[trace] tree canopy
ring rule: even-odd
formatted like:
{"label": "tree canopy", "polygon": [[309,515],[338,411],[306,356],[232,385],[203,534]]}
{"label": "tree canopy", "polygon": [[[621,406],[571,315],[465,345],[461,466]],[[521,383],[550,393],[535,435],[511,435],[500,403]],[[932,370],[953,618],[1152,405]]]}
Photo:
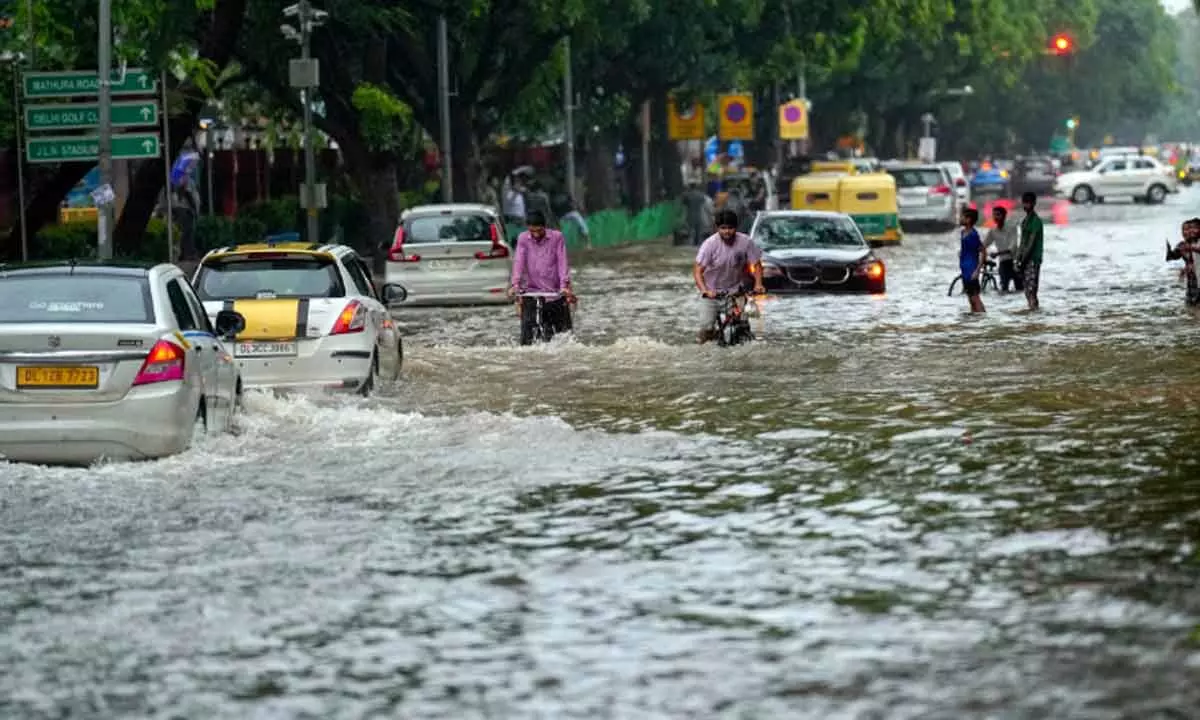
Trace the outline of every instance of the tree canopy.
{"label": "tree canopy", "polygon": [[[1069,117],[1079,116],[1078,143],[1097,143],[1110,136],[1137,143],[1146,135],[1200,134],[1200,57],[1192,50],[1200,28],[1192,11],[1173,18],[1152,0],[614,0],[313,0],[329,17],[312,35],[312,55],[322,61],[319,128],[336,141],[378,235],[396,221],[398,189],[420,180],[419,159],[426,145],[440,141],[436,20],[445,16],[448,28],[453,182],[456,198],[477,198],[493,144],[500,135],[527,141],[562,137],[562,76],[568,60],[574,75],[577,138],[594,207],[617,201],[607,192],[618,147],[630,157],[639,153],[643,103],[651,103],[656,184],[672,191],[678,159],[665,136],[667,94],[711,102],[720,93],[736,90],[760,97],[760,150],[773,144],[773,99],[795,97],[802,79],[813,105],[811,148],[822,151],[843,135],[856,135],[881,156],[910,153],[925,113],[934,114],[942,150],[949,155],[1044,151]],[[115,4],[116,56],[131,65],[170,71],[171,121],[181,143],[206,100],[220,100],[233,117],[267,116],[290,124],[300,112],[299,94],[288,85],[288,61],[299,49],[278,31],[288,0],[125,0]],[[33,0],[33,18],[25,18],[24,3],[12,3],[11,27],[0,31],[0,50],[36,48],[35,70],[95,67],[95,0]],[[60,197],[88,168],[75,164],[32,170],[31,226],[49,222]],[[161,164],[144,163],[117,233],[128,240],[143,229],[162,187]],[[1049,46],[1059,32],[1071,37],[1071,52],[1056,55]],[[11,146],[15,129],[10,119],[0,122],[0,136]],[[12,118],[11,100],[0,100],[3,117]],[[561,40],[572,40],[569,59]]]}

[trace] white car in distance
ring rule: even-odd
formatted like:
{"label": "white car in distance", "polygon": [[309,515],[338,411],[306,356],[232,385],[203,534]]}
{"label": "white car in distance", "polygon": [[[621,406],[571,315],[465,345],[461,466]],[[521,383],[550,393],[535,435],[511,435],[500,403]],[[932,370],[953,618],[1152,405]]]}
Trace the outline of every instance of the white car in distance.
{"label": "white car in distance", "polygon": [[505,236],[504,224],[495,208],[486,205],[461,203],[417,206],[404,211],[388,253],[385,282],[403,287],[406,300],[391,305],[458,305],[501,304],[509,302],[506,293],[510,281],[512,250]]}
{"label": "white car in distance", "polygon": [[1168,194],[1178,192],[1178,177],[1173,169],[1148,156],[1115,156],[1103,160],[1091,169],[1066,173],[1058,177],[1055,183],[1055,194],[1069,199],[1075,203],[1101,202],[1112,197],[1129,197],[1152,204],[1162,203]]}

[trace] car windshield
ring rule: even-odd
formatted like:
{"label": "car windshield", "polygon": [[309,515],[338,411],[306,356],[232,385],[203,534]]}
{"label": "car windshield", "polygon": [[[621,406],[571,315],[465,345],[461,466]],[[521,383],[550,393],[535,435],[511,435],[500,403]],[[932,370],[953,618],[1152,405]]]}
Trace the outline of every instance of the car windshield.
{"label": "car windshield", "polygon": [[0,323],[127,323],[144,324],[153,322],[153,312],[148,283],[145,277],[62,272],[42,274],[16,275],[0,278]]}
{"label": "car windshield", "polygon": [[917,188],[938,186],[944,183],[944,179],[940,170],[934,169],[905,168],[888,170],[890,174],[894,177],[898,188]]}
{"label": "car windshield", "polygon": [[244,298],[331,298],[344,296],[344,288],[334,259],[315,257],[263,259],[237,259],[205,263],[201,268],[196,282],[198,295],[204,300],[219,300]]}
{"label": "car windshield", "polygon": [[768,217],[760,222],[754,233],[754,241],[764,249],[787,248],[838,248],[845,249],[866,247],[865,242],[851,219],[836,217],[790,216]]}
{"label": "car windshield", "polygon": [[456,242],[491,242],[490,224],[487,218],[474,214],[440,215],[417,217],[407,221],[404,244],[422,244]]}

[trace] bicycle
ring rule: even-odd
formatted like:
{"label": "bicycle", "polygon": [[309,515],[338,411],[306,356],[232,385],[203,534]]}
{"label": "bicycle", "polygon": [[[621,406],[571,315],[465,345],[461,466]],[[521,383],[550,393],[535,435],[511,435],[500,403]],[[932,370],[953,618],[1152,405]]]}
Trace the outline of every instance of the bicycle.
{"label": "bicycle", "polygon": [[[521,319],[521,344],[526,345],[538,342],[549,342],[557,332],[556,326],[546,322],[544,316],[545,303],[558,300],[564,297],[562,293],[536,292],[524,292],[517,295],[519,312]],[[568,332],[571,328],[570,309],[565,307],[563,312],[567,313],[567,321],[563,330]],[[524,303],[532,300],[535,304],[532,313],[526,313]]]}
{"label": "bicycle", "polygon": [[755,337],[752,332],[749,321],[746,315],[743,300],[748,297],[748,293],[740,292],[715,294],[712,298],[720,302],[715,328],[717,344],[722,347],[734,346],[754,341]]}
{"label": "bicycle", "polygon": [[[989,284],[994,292],[999,292],[999,285],[996,272],[997,264],[995,260],[989,259],[980,274],[979,282],[981,293],[986,292]],[[961,284],[962,279],[961,274],[955,277],[950,284],[947,295],[952,297],[955,293],[955,288]]]}

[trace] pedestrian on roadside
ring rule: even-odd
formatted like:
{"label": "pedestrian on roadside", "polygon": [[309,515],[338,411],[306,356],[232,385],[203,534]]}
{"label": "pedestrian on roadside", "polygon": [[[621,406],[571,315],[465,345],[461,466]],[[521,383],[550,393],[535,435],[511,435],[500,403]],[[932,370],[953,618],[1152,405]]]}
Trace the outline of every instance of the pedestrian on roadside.
{"label": "pedestrian on roadside", "polygon": [[1193,218],[1184,222],[1181,228],[1183,239],[1172,249],[1168,244],[1167,261],[1176,260],[1184,260],[1184,266],[1181,272],[1181,277],[1186,281],[1186,290],[1185,299],[1188,306],[1194,308],[1200,307],[1200,279],[1197,275],[1197,256],[1200,252],[1200,218]]}
{"label": "pedestrian on roadside", "polygon": [[684,217],[690,245],[698,247],[708,236],[713,225],[714,209],[712,198],[703,192],[699,182],[693,181],[680,198],[684,211]]}
{"label": "pedestrian on roadside", "polygon": [[502,197],[504,220],[507,225],[516,225],[525,223],[526,212],[525,189],[522,177],[514,172],[506,180],[502,189]]}
{"label": "pedestrian on roadside", "polygon": [[976,208],[965,208],[960,217],[961,230],[959,261],[963,291],[967,295],[971,313],[984,313],[985,309],[981,296],[980,274],[985,264],[987,251],[976,228],[979,214]]}
{"label": "pedestrian on roadside", "polygon": [[1020,225],[1020,238],[1017,256],[1016,271],[1022,276],[1024,291],[1030,311],[1037,311],[1040,307],[1038,295],[1041,265],[1043,260],[1044,232],[1043,222],[1036,212],[1036,204],[1037,198],[1035,192],[1025,192],[1022,196],[1022,205],[1026,214]]}
{"label": "pedestrian on roadside", "polygon": [[998,205],[993,208],[992,215],[994,227],[988,230],[984,244],[985,248],[995,252],[998,266],[1001,293],[1008,293],[1011,285],[1014,290],[1019,291],[1023,290],[1023,282],[1021,277],[1016,273],[1014,255],[1018,245],[1017,229],[1015,225],[1011,226],[1006,223],[1008,211],[1005,207]]}

